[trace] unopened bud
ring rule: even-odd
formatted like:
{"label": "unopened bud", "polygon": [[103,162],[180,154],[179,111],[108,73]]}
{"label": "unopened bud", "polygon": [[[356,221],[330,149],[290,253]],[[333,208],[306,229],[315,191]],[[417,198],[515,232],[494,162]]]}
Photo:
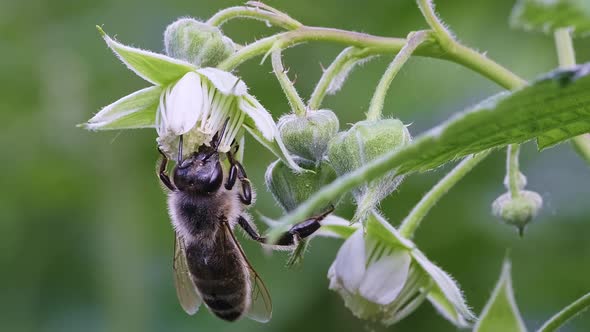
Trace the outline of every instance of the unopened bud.
{"label": "unopened bud", "polygon": [[542,198],[537,192],[522,190],[517,198],[513,198],[510,192],[508,192],[498,197],[492,204],[492,213],[506,223],[517,227],[520,235],[522,236],[526,225],[537,215],[542,206]]}
{"label": "unopened bud", "polygon": [[199,67],[214,67],[227,58],[235,52],[235,46],[231,39],[227,37],[216,27],[203,23],[191,18],[181,18],[168,26],[165,31],[164,36],[165,50],[169,56],[189,62]]}
{"label": "unopened bud", "polygon": [[307,112],[305,116],[301,117],[294,114],[289,114],[281,117],[278,123],[279,132],[284,143],[288,150],[293,154],[300,157],[317,163],[322,160],[326,152],[329,141],[338,133],[339,127],[339,122],[337,116],[331,110],[317,110]]}
{"label": "unopened bud", "polygon": [[[328,147],[328,159],[338,175],[342,175],[355,170],[378,158],[387,153],[407,144],[411,141],[410,133],[404,124],[399,119],[384,119],[380,120],[367,120],[356,123],[347,131],[341,133],[332,139]],[[395,190],[403,178],[392,172],[382,178],[360,187],[352,192],[354,196],[358,206],[354,221],[360,220],[385,197]]]}
{"label": "unopened bud", "polygon": [[300,204],[306,200],[323,186],[333,181],[337,177],[331,165],[324,161],[317,165],[309,161],[295,157],[295,162],[300,166],[306,169],[313,170],[313,172],[294,173],[292,169],[281,160],[277,160],[268,167],[266,172],[265,179],[267,187],[271,192],[278,203],[286,212],[293,210]]}

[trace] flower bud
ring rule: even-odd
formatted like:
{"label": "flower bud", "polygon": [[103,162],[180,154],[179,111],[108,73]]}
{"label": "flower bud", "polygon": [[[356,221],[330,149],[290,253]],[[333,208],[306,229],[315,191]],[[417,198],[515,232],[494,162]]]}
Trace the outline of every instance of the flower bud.
{"label": "flower bud", "polygon": [[329,110],[308,111],[304,117],[300,117],[294,114],[289,114],[281,117],[278,123],[279,131],[285,145],[292,154],[311,161],[317,162],[321,161],[326,152],[329,141],[338,133],[339,127],[339,122],[337,116]]}
{"label": "flower bud", "polygon": [[[342,175],[352,171],[378,158],[384,154],[407,144],[411,141],[410,133],[404,124],[399,119],[384,119],[380,120],[367,120],[356,123],[348,131],[340,133],[330,141],[328,148],[328,159],[338,175]],[[392,192],[399,184],[403,178],[392,172],[382,178],[355,189],[353,193],[358,206],[354,221],[360,220],[384,198]]]}
{"label": "flower bud", "polygon": [[336,175],[332,167],[325,161],[316,166],[316,165],[309,161],[295,157],[295,162],[303,168],[312,170],[315,172],[305,172],[297,174],[287,165],[283,161],[278,160],[271,164],[267,169],[265,177],[267,187],[271,192],[275,199],[284,210],[288,212],[294,209],[322,187],[336,178]]}
{"label": "flower bud", "polygon": [[221,31],[216,27],[203,23],[191,18],[181,18],[168,26],[164,34],[164,40],[166,53],[173,58],[181,59],[200,67],[214,67],[227,58],[235,52],[235,46],[231,39],[223,35]]}
{"label": "flower bud", "polygon": [[526,225],[535,217],[542,206],[542,198],[537,192],[522,190],[517,198],[513,198],[510,192],[508,192],[500,196],[493,202],[492,207],[493,214],[506,223],[517,227],[520,235],[522,236]]}

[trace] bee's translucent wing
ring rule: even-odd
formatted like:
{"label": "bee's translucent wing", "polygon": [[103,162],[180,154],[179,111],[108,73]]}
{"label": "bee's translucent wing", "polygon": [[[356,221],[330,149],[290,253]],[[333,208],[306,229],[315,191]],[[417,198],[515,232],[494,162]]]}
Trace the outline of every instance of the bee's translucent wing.
{"label": "bee's translucent wing", "polygon": [[191,315],[195,314],[198,310],[202,302],[202,300],[196,288],[192,279],[188,268],[183,240],[175,236],[175,249],[173,262],[175,286],[179,302],[185,312]]}
{"label": "bee's translucent wing", "polygon": [[252,289],[251,300],[251,304],[249,309],[245,316],[256,321],[264,323],[268,322],[271,318],[272,314],[272,304],[270,295],[268,290],[260,277],[253,268],[250,267],[251,285]]}
{"label": "bee's translucent wing", "polygon": [[226,232],[233,241],[239,250],[240,253],[247,265],[249,271],[251,282],[252,291],[251,292],[251,301],[249,309],[246,313],[246,317],[259,322],[266,323],[271,319],[272,313],[272,301],[268,290],[259,275],[252,267],[239,243],[236,239],[232,231],[227,223],[224,223]]}

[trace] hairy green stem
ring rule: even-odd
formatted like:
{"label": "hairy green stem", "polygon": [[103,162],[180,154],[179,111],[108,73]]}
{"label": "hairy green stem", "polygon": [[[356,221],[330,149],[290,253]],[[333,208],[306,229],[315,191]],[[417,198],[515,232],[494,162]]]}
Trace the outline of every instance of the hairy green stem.
{"label": "hairy green stem", "polygon": [[[575,53],[571,36],[571,28],[560,28],[555,31],[554,36],[560,68],[570,68],[576,65]],[[571,140],[575,150],[589,165],[590,163],[590,135],[586,134],[575,137]]]}
{"label": "hairy green stem", "polygon": [[383,75],[372,97],[367,114],[367,120],[377,120],[381,118],[382,110],[387,92],[391,83],[397,74],[410,57],[417,47],[430,38],[431,34],[430,31],[420,31],[411,34],[406,43],[390,64]]}
{"label": "hairy green stem", "polygon": [[356,61],[358,61],[364,57],[363,53],[367,53],[365,49],[361,49],[354,47],[348,47],[340,53],[323,73],[314,90],[308,102],[308,108],[311,110],[315,110],[319,109],[330,86],[335,81],[333,80],[344,71],[349,69]]}
{"label": "hairy green stem", "polygon": [[434,4],[432,0],[418,0],[417,2],[418,6],[424,17],[426,21],[429,25],[435,32],[440,45],[445,49],[451,48],[457,43],[451,34],[443,24],[436,14],[434,10]]}
{"label": "hairy green stem", "polygon": [[448,191],[476,166],[488,156],[491,150],[489,150],[470,156],[466,157],[432,188],[428,192],[412,210],[403,221],[399,229],[401,235],[407,238],[411,238],[423,219],[427,214]]}
{"label": "hairy green stem", "polygon": [[555,331],[569,320],[578,314],[582,311],[590,306],[590,292],[569,305],[552,317],[540,328],[539,328],[538,332],[551,332]]}
{"label": "hairy green stem", "polygon": [[276,77],[279,82],[284,93],[288,100],[290,106],[293,111],[297,116],[302,117],[306,115],[306,109],[305,105],[300,97],[291,81],[288,77],[282,63],[281,56],[281,50],[282,49],[278,48],[273,51],[271,56],[272,60],[272,66]]}
{"label": "hairy green stem", "polygon": [[508,188],[512,198],[514,199],[520,197],[520,192],[519,179],[520,175],[519,164],[519,160],[520,144],[512,144],[507,147],[507,158],[506,165],[508,180]]}
{"label": "hairy green stem", "polygon": [[259,20],[289,30],[293,30],[302,26],[302,24],[288,16],[279,14],[256,7],[237,6],[224,9],[218,12],[209,19],[206,23],[213,26],[220,26],[230,20],[238,18],[246,18]]}

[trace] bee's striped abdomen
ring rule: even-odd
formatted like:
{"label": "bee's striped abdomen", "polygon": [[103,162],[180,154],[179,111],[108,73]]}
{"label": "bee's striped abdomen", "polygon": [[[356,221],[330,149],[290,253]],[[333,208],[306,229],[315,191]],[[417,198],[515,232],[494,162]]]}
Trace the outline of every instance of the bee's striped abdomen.
{"label": "bee's striped abdomen", "polygon": [[233,243],[224,243],[216,242],[215,249],[207,248],[201,245],[195,244],[188,245],[186,249],[187,262],[194,282],[203,300],[212,312],[220,318],[230,321],[234,321],[242,316],[248,308],[250,291],[249,276],[244,264],[243,260]]}

